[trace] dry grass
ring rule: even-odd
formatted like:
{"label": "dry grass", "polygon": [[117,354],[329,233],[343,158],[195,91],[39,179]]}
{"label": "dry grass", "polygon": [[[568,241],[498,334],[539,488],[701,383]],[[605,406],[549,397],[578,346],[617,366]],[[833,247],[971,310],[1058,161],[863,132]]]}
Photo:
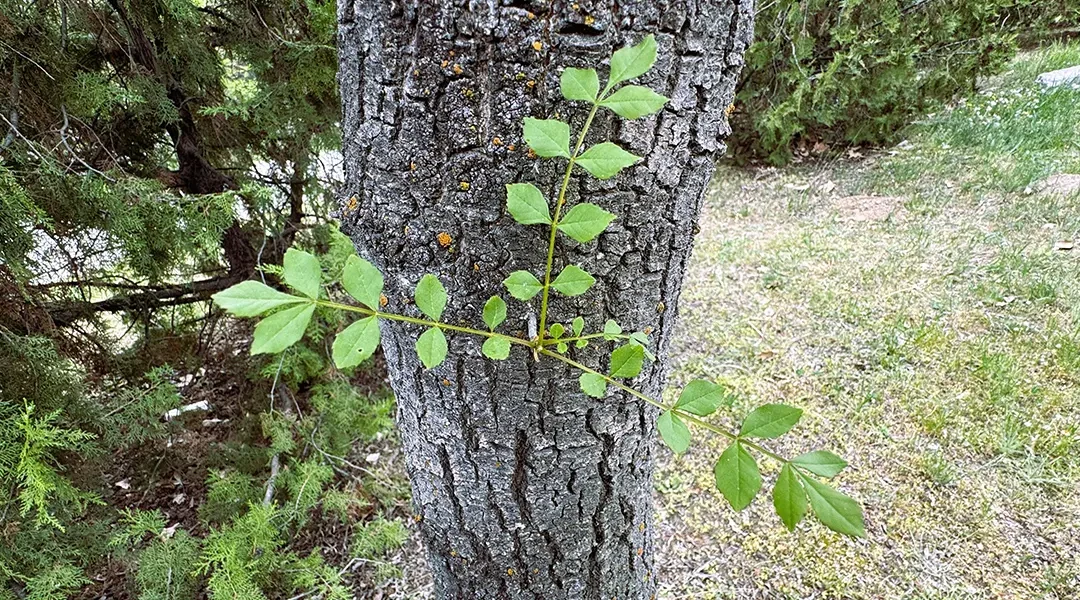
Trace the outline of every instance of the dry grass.
{"label": "dry grass", "polygon": [[[1080,110],[1080,92],[1037,96],[1014,73],[1080,56],[1075,45],[1025,57],[981,99],[929,120],[895,151],[860,162],[755,171],[721,169],[708,201],[681,307],[682,338],[674,350],[674,385],[703,376],[727,383],[741,397],[730,413],[716,418],[729,423],[757,404],[781,401],[807,410],[800,427],[775,446],[790,456],[814,448],[832,449],[852,462],[837,480],[842,490],[864,502],[868,539],[843,539],[811,520],[787,534],[764,494],[744,513],[733,513],[713,487],[711,467],[726,441],[699,435],[689,454],[660,466],[657,484],[662,529],[671,537],[660,545],[664,598],[772,598],[1080,599],[1080,251],[1060,242],[1080,238],[1080,194],[1039,193],[1031,183],[1080,164],[1080,145],[1056,142],[1080,139],[1080,119],[1064,119]],[[1002,130],[1037,132],[1037,140],[1014,140],[1012,151],[993,131],[981,137],[971,129],[991,102]],[[1025,110],[1073,131],[1041,131]]]}

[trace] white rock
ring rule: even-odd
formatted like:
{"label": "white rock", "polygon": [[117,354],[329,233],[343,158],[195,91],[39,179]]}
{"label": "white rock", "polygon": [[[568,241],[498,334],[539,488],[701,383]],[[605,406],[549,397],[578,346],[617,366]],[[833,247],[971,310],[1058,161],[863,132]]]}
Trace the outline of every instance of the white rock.
{"label": "white rock", "polygon": [[1038,76],[1036,81],[1044,87],[1055,87],[1077,83],[1080,83],[1080,65],[1044,73]]}

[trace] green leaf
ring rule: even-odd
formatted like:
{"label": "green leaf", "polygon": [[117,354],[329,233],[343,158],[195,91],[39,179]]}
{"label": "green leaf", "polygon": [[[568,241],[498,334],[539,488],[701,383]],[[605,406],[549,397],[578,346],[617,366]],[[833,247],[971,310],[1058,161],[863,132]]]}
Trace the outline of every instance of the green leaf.
{"label": "green leaf", "polygon": [[351,296],[364,305],[373,310],[378,310],[380,306],[380,300],[384,283],[383,275],[369,262],[355,255],[350,255],[346,260],[342,273],[341,284]]}
{"label": "green leaf", "polygon": [[511,343],[506,338],[500,337],[488,337],[482,345],[482,351],[486,357],[496,360],[505,360],[509,355]]}
{"label": "green leaf", "polygon": [[524,301],[531,299],[544,288],[537,278],[527,271],[520,270],[512,273],[503,282],[509,292],[514,298]]}
{"label": "green leaf", "polygon": [[589,340],[585,339],[580,339],[575,342],[575,347],[578,348],[583,348],[589,345]]}
{"label": "green leaf", "polygon": [[293,248],[286,250],[283,260],[283,267],[282,278],[288,286],[310,298],[318,299],[321,283],[321,269],[318,259],[309,253]]}
{"label": "green leaf", "polygon": [[607,211],[592,203],[581,203],[572,207],[559,223],[558,229],[580,243],[586,243],[594,239],[607,228],[611,221],[615,219],[616,215]]}
{"label": "green leaf", "polygon": [[533,224],[551,224],[551,218],[548,205],[540,190],[534,185],[530,183],[516,183],[506,185],[507,193],[507,208],[513,218],[520,224],[526,225]]}
{"label": "green leaf", "polygon": [[568,67],[563,70],[560,79],[560,86],[563,96],[568,100],[578,100],[592,102],[596,99],[599,93],[599,84],[597,72],[593,69],[583,69]]}
{"label": "green leaf", "polygon": [[789,431],[800,420],[803,410],[783,404],[766,404],[757,408],[746,417],[741,428],[740,435],[746,437],[775,438]]}
{"label": "green leaf", "polygon": [[811,477],[800,475],[814,512],[820,521],[830,529],[839,533],[856,537],[865,537],[865,529],[861,507],[856,501],[831,487]]}
{"label": "green leaf", "polygon": [[415,291],[415,301],[418,308],[427,316],[431,319],[437,321],[440,319],[447,302],[447,292],[437,277],[431,274],[426,274],[421,279],[417,285]]}
{"label": "green leaf", "polygon": [[606,395],[607,382],[602,376],[592,373],[583,373],[579,378],[579,383],[583,392],[588,395],[595,398],[602,398]]}
{"label": "green leaf", "polygon": [[558,353],[562,354],[566,353],[569,347],[567,343],[565,342],[559,342],[556,347]]}
{"label": "green leaf", "polygon": [[315,308],[314,302],[303,305],[285,309],[275,313],[260,321],[254,330],[253,339],[250,351],[251,355],[264,354],[272,354],[280,352],[292,345],[301,339],[314,312]]}
{"label": "green leaf", "polygon": [[258,281],[248,280],[230,287],[212,296],[214,303],[231,314],[240,317],[250,317],[257,316],[278,307],[301,302],[308,302],[307,299],[284,293],[270,287]]}
{"label": "green leaf", "polygon": [[560,338],[565,332],[565,327],[559,323],[555,323],[549,327],[550,337],[556,339]]}
{"label": "green leaf", "polygon": [[344,330],[337,334],[332,346],[332,355],[335,365],[340,369],[357,366],[370,357],[376,349],[380,340],[380,333],[377,317],[371,316],[354,322]]}
{"label": "green leaf", "polygon": [[823,477],[830,478],[835,476],[841,472],[848,464],[844,459],[831,452],[823,450],[819,450],[800,455],[791,461],[794,465]]}
{"label": "green leaf", "polygon": [[494,331],[505,319],[507,314],[507,305],[499,296],[492,296],[485,304],[483,308],[483,320],[490,330]]}
{"label": "green leaf", "polygon": [[654,35],[649,34],[636,45],[619,49],[613,54],[610,63],[609,87],[621,82],[640,76],[649,70],[655,62],[657,57],[657,46]]}
{"label": "green leaf", "polygon": [[569,142],[570,131],[567,123],[552,119],[539,119],[526,117],[524,121],[524,136],[529,146],[539,157],[570,157]]}
{"label": "green leaf", "polygon": [[444,334],[441,329],[435,327],[431,327],[424,332],[417,340],[416,345],[416,351],[421,361],[428,370],[436,367],[444,361],[447,355],[448,349],[447,341]]}
{"label": "green leaf", "polygon": [[604,142],[588,148],[575,162],[595,177],[603,180],[613,177],[626,167],[633,165],[641,158],[626,151],[616,144],[609,142]]}
{"label": "green leaf", "polygon": [[576,296],[585,293],[595,282],[595,278],[581,268],[571,264],[565,267],[551,284],[554,289],[567,296]]}
{"label": "green leaf", "polygon": [[583,330],[585,324],[584,319],[580,316],[574,318],[571,325],[572,327],[572,331],[574,336],[580,336]]}
{"label": "green leaf", "polygon": [[660,110],[669,99],[646,87],[634,85],[629,85],[621,88],[601,102],[600,105],[608,108],[625,119],[635,119],[652,114]]}
{"label": "green leaf", "polygon": [[773,489],[773,502],[775,510],[788,530],[793,531],[798,523],[802,520],[807,511],[807,501],[806,494],[796,472],[789,464],[785,464],[782,468]]}
{"label": "green leaf", "polygon": [[612,377],[629,378],[636,377],[642,370],[644,354],[644,350],[640,345],[632,344],[628,344],[618,348],[612,353],[610,364]]}
{"label": "green leaf", "polygon": [[605,322],[603,330],[605,340],[613,340],[618,339],[618,335],[622,333],[622,327],[615,321],[610,319]]}
{"label": "green leaf", "polygon": [[675,407],[698,416],[708,416],[715,412],[719,406],[730,401],[728,396],[722,387],[711,382],[699,379],[690,382],[681,393]]}
{"label": "green leaf", "polygon": [[760,489],[762,484],[762,479],[756,461],[743,447],[739,442],[735,442],[724,451],[715,465],[714,470],[716,486],[736,511],[740,511],[749,505]]}
{"label": "green leaf", "polygon": [[690,442],[690,433],[688,427],[676,414],[669,410],[661,414],[657,421],[657,427],[664,442],[671,450],[677,454],[682,454],[688,449]]}

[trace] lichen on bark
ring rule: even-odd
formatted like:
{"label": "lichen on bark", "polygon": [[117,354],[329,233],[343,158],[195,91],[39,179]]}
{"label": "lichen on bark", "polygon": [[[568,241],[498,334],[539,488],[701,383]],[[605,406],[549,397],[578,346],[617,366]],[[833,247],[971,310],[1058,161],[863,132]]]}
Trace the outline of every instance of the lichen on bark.
{"label": "lichen on bark", "polygon": [[[701,202],[728,130],[726,115],[753,27],[750,1],[590,2],[518,2],[345,0],[339,4],[339,41],[345,175],[342,222],[361,254],[384,271],[389,310],[419,314],[406,300],[423,273],[436,273],[451,295],[443,321],[481,327],[481,310],[488,297],[499,292],[510,306],[506,329],[524,334],[537,306],[508,298],[500,282],[511,272],[522,268],[542,277],[547,229],[516,225],[505,211],[505,183],[533,182],[552,199],[565,164],[529,158],[522,136],[522,118],[560,116],[580,128],[585,110],[561,99],[557,80],[562,66],[598,67],[614,50],[654,32],[660,49],[657,65],[639,82],[672,99],[660,114],[629,123],[603,113],[592,125],[586,144],[611,139],[645,160],[608,182],[575,175],[567,193],[569,204],[586,199],[620,216],[597,241],[582,245],[563,237],[556,247],[556,270],[574,262],[598,278],[594,288],[579,298],[553,298],[548,321],[565,323],[581,314],[594,331],[612,317],[628,329],[652,328],[655,353],[662,357],[670,340]],[[399,407],[398,419],[418,522],[429,553],[438,598],[649,598],[655,590],[651,499],[655,412],[647,406],[614,392],[599,401],[581,393],[573,370],[514,347],[508,361],[493,362],[480,355],[480,339],[450,334],[450,359],[436,369],[424,370],[413,349],[416,326],[384,321],[382,342]],[[665,379],[663,362],[650,365],[634,382],[642,392],[659,397]],[[607,353],[596,344],[574,353],[580,362],[606,368]]]}

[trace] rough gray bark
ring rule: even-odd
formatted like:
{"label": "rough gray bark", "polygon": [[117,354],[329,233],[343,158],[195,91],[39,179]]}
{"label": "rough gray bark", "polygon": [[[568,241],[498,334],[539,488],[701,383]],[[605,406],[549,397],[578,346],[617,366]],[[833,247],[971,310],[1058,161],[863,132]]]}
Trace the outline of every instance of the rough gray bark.
{"label": "rough gray bark", "polygon": [[[612,139],[646,160],[607,183],[575,176],[567,196],[571,204],[584,197],[619,215],[608,231],[589,245],[559,239],[555,271],[573,261],[597,277],[597,285],[582,297],[554,299],[549,322],[564,322],[582,314],[593,331],[613,317],[628,330],[652,327],[659,355],[667,348],[701,201],[728,130],[726,113],[752,30],[752,0],[619,2],[427,1],[345,0],[340,2],[340,68],[346,182],[342,223],[361,253],[386,273],[388,309],[420,315],[408,302],[417,280],[427,271],[438,275],[452,297],[443,320],[482,328],[481,308],[490,295],[500,293],[511,305],[506,330],[522,332],[539,299],[529,305],[510,299],[500,282],[513,270],[528,269],[542,279],[547,228],[516,225],[504,210],[505,183],[529,180],[554,197],[565,162],[529,159],[521,133],[524,116],[568,115],[576,128],[586,112],[561,100],[557,82],[561,66],[597,66],[617,48],[655,32],[660,50],[657,66],[639,82],[672,98],[658,116],[620,124],[602,110],[586,143]],[[434,574],[437,598],[644,599],[654,595],[651,483],[655,411],[618,393],[597,401],[579,392],[576,372],[548,359],[536,362],[519,347],[502,363],[482,358],[478,339],[450,334],[450,359],[437,369],[424,371],[414,352],[417,327],[384,322],[383,344],[399,408],[398,420],[418,518]],[[645,392],[658,396],[664,381],[663,365],[651,365],[634,383]],[[610,347],[571,351],[578,360],[605,369]],[[453,238],[449,248],[439,244],[442,232]]]}

